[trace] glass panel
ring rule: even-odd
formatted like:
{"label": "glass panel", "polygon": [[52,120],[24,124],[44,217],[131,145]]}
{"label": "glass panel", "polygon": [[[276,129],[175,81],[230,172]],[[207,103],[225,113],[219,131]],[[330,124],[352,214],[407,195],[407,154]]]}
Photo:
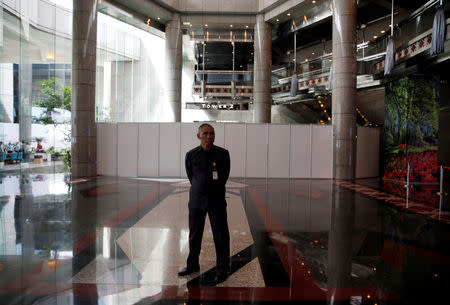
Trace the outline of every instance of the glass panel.
{"label": "glass panel", "polygon": [[50,173],[68,171],[63,166],[62,155],[66,149],[70,148],[70,138],[71,68],[72,0],[57,1],[31,0],[4,1],[1,2],[0,23],[0,39],[1,43],[0,56],[0,138],[3,144],[0,165],[0,171],[7,173]]}
{"label": "glass panel", "polygon": [[96,96],[97,122],[156,122],[164,120],[166,110],[164,106],[165,97],[164,72],[164,65],[165,43],[163,38],[106,15],[99,12],[98,16]]}

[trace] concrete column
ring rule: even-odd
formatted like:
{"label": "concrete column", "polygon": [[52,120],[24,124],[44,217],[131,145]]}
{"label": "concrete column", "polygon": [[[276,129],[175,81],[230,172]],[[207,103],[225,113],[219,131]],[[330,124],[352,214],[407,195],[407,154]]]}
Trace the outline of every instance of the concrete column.
{"label": "concrete column", "polygon": [[254,122],[259,123],[271,123],[271,70],[272,66],[271,49],[271,25],[265,22],[264,21],[264,14],[256,15],[256,22],[254,30],[254,67],[253,96]]}
{"label": "concrete column", "polygon": [[95,96],[96,62],[97,22],[97,0],[73,0],[73,45],[72,54],[73,58],[72,69],[72,171],[72,177],[82,177],[95,176],[97,173],[97,136],[95,120]]}
{"label": "concrete column", "polygon": [[181,122],[181,105],[182,85],[181,81],[182,71],[182,32],[180,16],[176,14],[174,20],[169,21],[166,25],[166,42],[165,46],[167,82],[166,81],[167,89],[167,115],[166,119],[170,122]]}
{"label": "concrete column", "polygon": [[333,142],[334,149],[333,154],[333,177],[337,179],[345,179],[349,180],[354,179],[355,175],[356,151],[356,114],[355,110],[356,100],[356,77],[357,73],[356,50],[356,29],[357,5],[356,0],[333,0],[333,69],[332,102]]}
{"label": "concrete column", "polygon": [[[72,187],[71,197],[72,197],[70,208],[72,237],[73,249],[73,253],[83,253],[80,255],[74,255],[72,259],[72,274],[76,274],[89,264],[95,271],[97,260],[95,259],[97,255],[102,254],[102,247],[98,254],[97,251],[100,247],[94,246],[85,247],[82,243],[79,242],[80,232],[82,237],[85,233],[90,234],[94,241],[98,235],[105,236],[105,234],[98,230],[93,230],[92,233],[88,233],[91,229],[90,228],[95,227],[101,216],[99,215],[98,208],[98,201],[97,196],[89,196],[87,199],[84,193],[84,187],[89,189],[94,188],[96,184],[88,182],[87,184],[73,184]],[[72,288],[74,295],[82,294],[84,289],[75,283],[72,283]],[[73,297],[73,305],[80,305],[87,304],[83,298]],[[89,300],[89,304],[96,305],[100,304],[95,300],[91,303]],[[97,293],[97,288],[92,286],[92,293]],[[118,205],[112,205],[112,209],[118,209]],[[111,228],[104,227],[103,230],[107,230]],[[114,199],[117,198],[117,193]]]}
{"label": "concrete column", "polygon": [[[333,196],[331,220],[328,245],[328,256],[327,279],[328,285],[331,289],[328,291],[330,300],[335,299],[339,300],[345,298],[345,292],[334,289],[337,287],[347,287],[351,286],[352,257],[353,245],[354,224],[355,220],[355,198],[352,192],[334,184],[333,187]],[[333,305],[333,302],[328,303]],[[343,293],[343,295],[338,294]]]}

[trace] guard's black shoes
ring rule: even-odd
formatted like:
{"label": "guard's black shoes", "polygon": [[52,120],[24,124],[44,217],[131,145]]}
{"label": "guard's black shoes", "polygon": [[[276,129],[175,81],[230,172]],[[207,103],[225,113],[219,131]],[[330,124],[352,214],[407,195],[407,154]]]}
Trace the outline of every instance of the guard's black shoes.
{"label": "guard's black shoes", "polygon": [[219,284],[223,282],[228,278],[229,274],[228,272],[218,272],[215,277],[214,279],[214,283],[215,285]]}
{"label": "guard's black shoes", "polygon": [[193,273],[198,272],[200,271],[200,267],[198,266],[194,267],[186,267],[180,270],[179,269],[178,276],[185,276]]}

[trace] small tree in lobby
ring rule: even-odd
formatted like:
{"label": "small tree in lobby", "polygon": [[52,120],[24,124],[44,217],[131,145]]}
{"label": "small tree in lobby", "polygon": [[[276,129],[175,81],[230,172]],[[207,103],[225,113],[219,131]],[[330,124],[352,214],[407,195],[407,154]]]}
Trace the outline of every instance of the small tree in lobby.
{"label": "small tree in lobby", "polygon": [[70,111],[71,109],[71,86],[62,86],[59,82],[57,78],[53,77],[51,79],[47,80],[40,81],[41,88],[40,93],[46,97],[40,100],[36,100],[32,103],[37,106],[45,109],[44,114],[36,121],[46,124],[58,124],[53,120],[52,113],[58,111],[55,109],[62,109]]}
{"label": "small tree in lobby", "polygon": [[[44,112],[41,117],[36,119],[37,122],[45,124],[53,124],[55,127],[60,124],[66,124],[69,122],[62,122],[55,119],[53,115],[58,113],[58,109],[61,109],[71,111],[71,87],[61,85],[58,79],[54,77],[50,78],[52,79],[40,81],[38,84],[42,86],[40,92],[45,98],[33,101],[33,105],[43,108]],[[70,168],[70,151],[66,149],[62,150],[63,160],[66,166]],[[64,131],[64,140],[70,143],[71,139],[71,127]]]}

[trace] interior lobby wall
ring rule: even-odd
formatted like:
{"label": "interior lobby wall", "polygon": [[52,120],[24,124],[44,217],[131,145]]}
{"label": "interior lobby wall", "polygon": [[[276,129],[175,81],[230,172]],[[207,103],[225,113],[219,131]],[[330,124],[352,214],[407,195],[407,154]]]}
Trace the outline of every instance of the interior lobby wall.
{"label": "interior lobby wall", "polygon": [[[216,145],[224,147],[229,150],[231,161],[231,177],[274,178],[332,178],[332,126],[310,125],[252,124],[237,124],[211,123],[216,131]],[[200,144],[196,136],[199,123],[98,123],[98,174],[103,175],[114,175],[126,177],[186,177],[184,166],[184,157],[187,151]],[[360,138],[361,144],[369,149],[362,149],[358,160],[362,163],[371,163],[371,166],[357,168],[359,177],[374,177],[374,172],[378,167],[377,159],[373,157],[379,154],[367,143],[378,142],[379,132],[361,132]]]}

